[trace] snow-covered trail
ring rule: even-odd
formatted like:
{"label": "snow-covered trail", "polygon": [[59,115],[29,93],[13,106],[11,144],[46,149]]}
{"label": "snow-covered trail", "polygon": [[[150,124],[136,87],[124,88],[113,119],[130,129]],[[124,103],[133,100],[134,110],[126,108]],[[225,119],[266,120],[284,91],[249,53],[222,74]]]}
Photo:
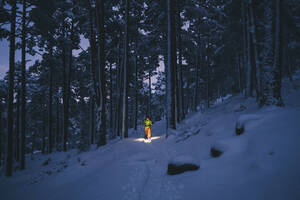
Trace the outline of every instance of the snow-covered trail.
{"label": "snow-covered trail", "polygon": [[166,142],[163,138],[158,138],[160,139],[154,140],[150,143],[141,143],[139,153],[128,158],[128,160],[132,166],[132,170],[130,172],[130,178],[128,183],[124,186],[125,196],[121,199],[128,200],[137,200],[141,199],[145,200],[158,199],[180,199],[180,196],[178,194],[178,186],[169,181],[166,173],[167,171],[167,166],[172,154],[176,153],[175,149],[172,149]]}
{"label": "snow-covered trail", "polygon": [[[245,100],[243,96],[235,96],[217,104],[203,113],[199,112],[191,115],[181,123],[168,139],[165,139],[165,121],[155,122],[152,127],[153,139],[151,143],[143,143],[143,128],[139,127],[138,134],[131,130],[130,138],[122,140],[117,139],[100,148],[79,154],[75,151],[56,153],[49,155],[35,155],[33,160],[27,157],[27,169],[21,172],[17,170],[12,178],[6,178],[1,170],[0,181],[0,198],[4,200],[67,200],[179,200],[191,200],[195,199],[212,200],[254,200],[300,200],[300,194],[300,122],[300,86],[300,70],[294,82],[297,87],[290,87],[288,82],[283,82],[284,87],[283,92],[285,108],[269,107],[259,109],[254,99]],[[173,176],[167,175],[167,167],[170,160],[182,158],[187,158],[200,165],[200,170]],[[245,133],[239,136],[235,136],[235,124],[237,120],[244,120],[245,126]],[[209,153],[212,146],[220,148],[223,152],[221,156],[213,159]],[[43,165],[48,158],[52,158],[47,165]]]}
{"label": "snow-covered trail", "polygon": [[[132,137],[106,146],[95,151],[77,155],[86,162],[86,166],[80,166],[70,158],[69,163],[70,167],[68,167],[61,173],[54,173],[44,178],[39,178],[38,182],[30,183],[33,174],[44,176],[42,170],[38,173],[28,170],[27,173],[20,174],[16,173],[17,179],[5,179],[5,182],[0,182],[1,194],[4,194],[5,200],[24,199],[24,194],[26,194],[26,199],[60,200],[70,199],[75,200],[88,199],[92,200],[111,199],[121,200],[158,199],[181,199],[178,193],[178,186],[167,179],[167,166],[172,154],[176,153],[174,147],[168,145],[163,135],[154,137],[151,143],[144,143],[143,139],[138,137]],[[54,167],[50,163],[47,169],[54,171]],[[43,169],[45,166],[38,166]],[[76,161],[76,156],[72,155]],[[156,135],[160,133],[156,131]]]}

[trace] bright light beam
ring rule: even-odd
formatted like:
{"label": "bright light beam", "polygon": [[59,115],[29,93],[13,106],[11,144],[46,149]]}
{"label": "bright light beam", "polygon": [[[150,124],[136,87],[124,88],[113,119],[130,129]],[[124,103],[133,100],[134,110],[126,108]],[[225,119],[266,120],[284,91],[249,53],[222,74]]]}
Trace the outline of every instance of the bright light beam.
{"label": "bright light beam", "polygon": [[[134,141],[139,142],[143,142],[146,140],[143,138],[137,138],[135,139],[134,140]],[[156,137],[151,137],[151,141],[152,140],[160,139],[162,137],[160,136],[154,136]]]}

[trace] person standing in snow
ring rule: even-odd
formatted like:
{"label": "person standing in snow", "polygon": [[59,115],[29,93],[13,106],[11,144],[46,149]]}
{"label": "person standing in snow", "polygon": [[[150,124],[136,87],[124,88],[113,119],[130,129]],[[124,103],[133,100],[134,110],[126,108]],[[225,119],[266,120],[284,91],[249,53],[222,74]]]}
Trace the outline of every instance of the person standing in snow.
{"label": "person standing in snow", "polygon": [[149,116],[148,115],[144,121],[145,129],[145,139],[151,140],[151,131],[152,121],[151,121]]}

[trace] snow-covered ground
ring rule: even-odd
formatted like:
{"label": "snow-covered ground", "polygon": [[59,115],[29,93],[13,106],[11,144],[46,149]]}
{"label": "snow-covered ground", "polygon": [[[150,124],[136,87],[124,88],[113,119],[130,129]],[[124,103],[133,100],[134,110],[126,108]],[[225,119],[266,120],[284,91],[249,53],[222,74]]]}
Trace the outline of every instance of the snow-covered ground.
{"label": "snow-covered ground", "polygon": [[[151,143],[144,143],[142,137],[142,126],[137,134],[132,133],[129,139],[112,141],[104,147],[80,154],[75,151],[71,151],[67,153],[57,153],[50,155],[36,155],[28,157],[26,171],[17,171],[12,178],[5,178],[2,168],[0,179],[0,200],[67,200],[80,200],[84,199],[93,200],[145,200],[164,200],[173,199],[192,200],[196,199],[209,200],[233,200],[237,199],[250,200],[300,200],[300,89],[300,73],[295,76],[294,86],[287,81],[283,82],[283,96],[285,104],[285,108],[269,107],[258,109],[254,99],[245,100],[243,96],[231,96],[222,102],[218,102],[211,108],[203,113],[194,114],[181,123],[171,137],[165,138],[165,122],[156,122],[153,126],[152,132],[154,137]],[[188,161],[200,165],[199,170],[172,176],[166,174],[169,161],[182,162]],[[245,126],[244,134],[235,136],[235,126],[237,121]],[[221,156],[216,158],[211,157],[210,152],[212,146],[224,152]]]}

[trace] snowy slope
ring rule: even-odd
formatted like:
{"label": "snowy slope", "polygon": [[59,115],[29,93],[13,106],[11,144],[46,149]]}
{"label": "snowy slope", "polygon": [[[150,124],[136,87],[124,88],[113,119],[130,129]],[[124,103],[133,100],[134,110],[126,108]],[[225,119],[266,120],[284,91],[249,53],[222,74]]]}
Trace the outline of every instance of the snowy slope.
{"label": "snowy slope", "polygon": [[[165,200],[172,199],[233,200],[237,199],[250,200],[270,199],[275,200],[300,200],[300,89],[300,76],[298,72],[293,86],[288,82],[284,82],[283,96],[286,106],[282,108],[271,107],[258,109],[253,99],[246,100],[240,96],[230,97],[222,102],[218,102],[211,109],[193,115],[179,125],[173,136],[165,140],[165,122],[161,121],[154,124],[152,130],[154,137],[151,143],[145,144],[141,138],[143,127],[139,127],[138,133],[123,141],[115,140],[104,147],[80,154],[74,151],[66,153],[56,153],[52,155],[34,155],[33,160],[28,159],[28,168],[22,172],[17,171],[12,178],[4,177],[2,168],[0,179],[0,200],[15,200],[20,199],[27,200],[64,200],[68,199],[77,200],[85,199],[94,200],[115,200],[160,199]],[[167,175],[167,166],[170,161],[177,161],[182,162],[187,160],[200,165],[200,170],[173,176]],[[239,136],[235,136],[235,124],[237,120],[242,121],[245,125],[245,133]],[[219,157],[212,158],[209,151],[212,146],[225,152]],[[44,161],[50,158],[48,164]]]}

